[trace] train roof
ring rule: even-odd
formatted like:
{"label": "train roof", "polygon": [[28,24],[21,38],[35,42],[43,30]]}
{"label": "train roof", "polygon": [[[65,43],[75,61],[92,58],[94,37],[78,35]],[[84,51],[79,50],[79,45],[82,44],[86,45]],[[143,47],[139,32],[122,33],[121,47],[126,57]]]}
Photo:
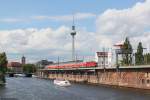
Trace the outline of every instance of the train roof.
{"label": "train roof", "polygon": [[48,66],[52,65],[65,64],[69,64],[76,63],[80,63],[84,61],[82,60],[77,60],[75,61],[71,61],[61,62],[53,63],[46,66]]}

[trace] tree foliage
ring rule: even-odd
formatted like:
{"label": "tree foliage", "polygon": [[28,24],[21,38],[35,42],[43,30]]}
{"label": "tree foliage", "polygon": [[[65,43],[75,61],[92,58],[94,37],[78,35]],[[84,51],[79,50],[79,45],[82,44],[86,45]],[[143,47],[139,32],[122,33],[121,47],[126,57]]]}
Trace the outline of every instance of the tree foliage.
{"label": "tree foliage", "polygon": [[144,55],[144,64],[150,64],[150,53],[148,53]]}
{"label": "tree foliage", "polygon": [[144,60],[143,51],[143,47],[141,42],[140,41],[137,48],[137,52],[135,54],[135,61],[136,65],[139,65],[144,64]]}
{"label": "tree foliage", "polygon": [[36,70],[36,68],[34,64],[24,64],[23,67],[23,71],[25,74],[34,73]]}
{"label": "tree foliage", "polygon": [[122,61],[124,65],[130,65],[132,62],[132,56],[131,56],[133,51],[132,46],[130,43],[129,38],[128,40],[128,36],[125,40],[125,41],[122,48],[123,54],[123,61]]}
{"label": "tree foliage", "polygon": [[8,63],[7,58],[5,52],[1,53],[0,54],[0,81],[5,83],[5,73],[7,69],[7,61]]}

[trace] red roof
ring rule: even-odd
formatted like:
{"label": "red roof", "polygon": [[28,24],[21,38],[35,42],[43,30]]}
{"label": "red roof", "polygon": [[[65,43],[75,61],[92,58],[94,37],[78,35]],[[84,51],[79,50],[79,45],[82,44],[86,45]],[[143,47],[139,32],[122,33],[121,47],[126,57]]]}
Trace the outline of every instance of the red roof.
{"label": "red roof", "polygon": [[119,48],[123,47],[124,43],[124,41],[122,41],[117,43],[113,46],[117,47],[121,47]]}
{"label": "red roof", "polygon": [[7,65],[7,67],[21,67],[21,63],[19,62],[9,62]]}

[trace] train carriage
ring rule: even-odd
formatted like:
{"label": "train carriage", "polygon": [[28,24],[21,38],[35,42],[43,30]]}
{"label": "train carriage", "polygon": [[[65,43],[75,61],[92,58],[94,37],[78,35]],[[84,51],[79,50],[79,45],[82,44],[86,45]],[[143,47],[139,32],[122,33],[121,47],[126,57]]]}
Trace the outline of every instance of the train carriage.
{"label": "train carriage", "polygon": [[67,64],[62,63],[51,65],[46,66],[47,69],[63,69],[76,68],[80,68],[93,67],[97,67],[97,63],[93,61],[89,62],[77,62],[79,63],[74,62],[70,63],[65,63]]}

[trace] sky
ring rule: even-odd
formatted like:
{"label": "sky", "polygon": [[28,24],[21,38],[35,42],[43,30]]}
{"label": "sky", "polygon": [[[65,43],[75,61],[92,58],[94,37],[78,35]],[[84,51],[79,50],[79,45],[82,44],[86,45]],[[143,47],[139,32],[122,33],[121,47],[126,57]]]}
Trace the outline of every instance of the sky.
{"label": "sky", "polygon": [[57,61],[58,55],[61,61],[66,61],[71,59],[71,37],[70,35],[73,17],[73,15],[75,19],[75,23],[77,34],[75,38],[76,53],[77,59],[91,59],[95,56],[95,52],[100,51],[104,48],[113,48],[113,44],[121,42],[128,36],[134,49],[136,49],[138,42],[142,42],[149,52],[150,42],[150,5],[150,0],[52,0],[0,0],[0,52],[6,52],[9,61],[19,61],[23,55],[26,57],[28,62],[35,62],[40,60],[45,59],[53,61]]}

